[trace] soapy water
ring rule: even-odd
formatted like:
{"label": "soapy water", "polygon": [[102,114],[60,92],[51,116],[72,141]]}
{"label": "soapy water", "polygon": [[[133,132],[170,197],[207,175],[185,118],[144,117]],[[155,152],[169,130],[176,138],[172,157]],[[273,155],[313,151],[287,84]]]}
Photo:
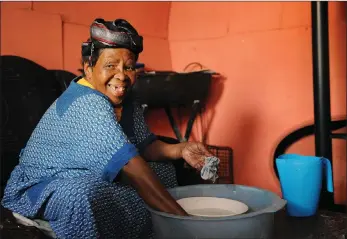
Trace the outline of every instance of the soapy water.
{"label": "soapy water", "polygon": [[212,217],[224,217],[237,215],[247,213],[249,207],[245,203],[227,198],[203,197],[192,197],[188,198],[183,198],[176,201],[182,206],[187,213],[193,216]]}
{"label": "soapy water", "polygon": [[197,209],[187,210],[187,213],[194,216],[203,216],[214,217],[231,216],[236,214],[236,213],[230,210],[223,209],[217,208],[199,208],[201,209]]}
{"label": "soapy water", "polygon": [[[196,209],[186,210],[189,215],[192,216],[215,217],[221,217],[232,216],[236,214],[236,213],[231,210],[218,208],[199,208],[201,209]],[[241,214],[248,214],[257,211],[249,207],[247,211]],[[237,215],[239,215],[238,213]]]}

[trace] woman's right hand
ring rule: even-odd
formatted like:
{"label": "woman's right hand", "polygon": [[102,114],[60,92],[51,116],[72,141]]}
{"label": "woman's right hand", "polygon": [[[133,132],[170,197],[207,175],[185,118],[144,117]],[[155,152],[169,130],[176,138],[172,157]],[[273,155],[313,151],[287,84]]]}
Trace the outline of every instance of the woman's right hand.
{"label": "woman's right hand", "polygon": [[137,156],[132,159],[123,167],[122,172],[123,176],[125,176],[130,185],[134,187],[138,193],[149,206],[157,210],[168,213],[178,215],[184,216],[188,216],[187,212],[183,209],[169,193],[166,189],[161,183],[157,176],[148,165],[142,157]]}

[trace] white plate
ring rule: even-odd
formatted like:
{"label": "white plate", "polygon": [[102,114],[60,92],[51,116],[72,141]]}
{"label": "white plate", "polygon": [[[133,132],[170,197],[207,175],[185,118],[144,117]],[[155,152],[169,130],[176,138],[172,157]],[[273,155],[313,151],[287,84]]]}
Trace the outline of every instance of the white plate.
{"label": "white plate", "polygon": [[189,214],[194,216],[213,217],[220,217],[233,216],[237,215],[242,214],[248,211],[248,206],[241,202],[234,200],[225,198],[209,197],[191,197],[187,198],[183,198],[176,201],[180,204],[183,209]]}

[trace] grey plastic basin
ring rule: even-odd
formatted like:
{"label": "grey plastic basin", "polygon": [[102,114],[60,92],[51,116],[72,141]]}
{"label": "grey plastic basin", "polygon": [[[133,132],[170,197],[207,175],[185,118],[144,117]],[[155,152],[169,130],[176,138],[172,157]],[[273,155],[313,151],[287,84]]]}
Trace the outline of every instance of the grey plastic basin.
{"label": "grey plastic basin", "polygon": [[176,200],[183,198],[196,196],[229,198],[243,202],[249,207],[249,211],[244,214],[235,216],[214,218],[189,216],[186,217],[173,215],[155,210],[151,208],[147,207],[151,213],[155,238],[159,239],[174,238],[207,238],[211,239],[232,238],[273,238],[274,226],[274,213],[281,209],[286,205],[286,201],[282,199],[272,192],[257,188],[238,185],[227,184],[227,185],[220,184],[218,185],[194,185],[174,188],[168,190]]}

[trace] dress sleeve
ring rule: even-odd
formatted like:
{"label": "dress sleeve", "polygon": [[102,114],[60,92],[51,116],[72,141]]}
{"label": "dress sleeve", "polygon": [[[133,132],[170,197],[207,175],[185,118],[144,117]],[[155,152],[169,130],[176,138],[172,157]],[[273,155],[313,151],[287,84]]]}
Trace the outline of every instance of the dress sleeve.
{"label": "dress sleeve", "polygon": [[135,145],[131,144],[117,120],[112,106],[108,100],[102,97],[93,97],[94,99],[89,101],[88,107],[85,107],[84,114],[84,118],[81,123],[85,125],[83,141],[85,152],[81,152],[84,156],[85,160],[88,164],[89,169],[101,175],[102,179],[111,182],[113,181],[119,172],[129,161],[131,159],[139,154],[139,153]]}
{"label": "dress sleeve", "polygon": [[134,121],[134,132],[136,139],[136,146],[138,149],[141,154],[149,144],[153,143],[157,139],[156,135],[151,132],[146,122],[145,121],[142,108],[139,105],[135,104],[134,107],[133,115]]}

